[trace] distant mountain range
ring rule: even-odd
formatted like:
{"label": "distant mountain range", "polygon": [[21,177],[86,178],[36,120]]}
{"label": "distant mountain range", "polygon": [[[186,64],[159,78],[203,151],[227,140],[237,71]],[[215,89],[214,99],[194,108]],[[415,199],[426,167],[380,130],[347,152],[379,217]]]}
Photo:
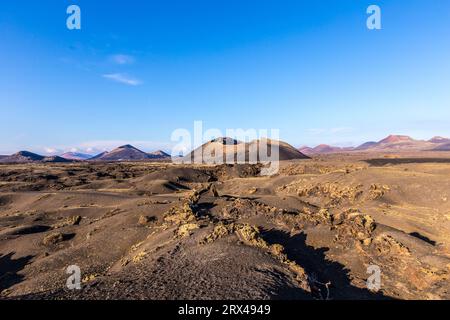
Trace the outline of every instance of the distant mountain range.
{"label": "distant mountain range", "polygon": [[0,157],[0,163],[22,163],[37,162],[60,163],[70,162],[71,161],[58,156],[42,156],[31,152],[25,151],[21,151],[17,153],[10,156],[4,156]]}
{"label": "distant mountain range", "polygon": [[377,142],[373,141],[367,142],[359,146],[355,147],[342,148],[340,147],[325,145],[323,144],[312,148],[305,146],[298,149],[300,151],[308,155],[337,153],[354,152],[392,152],[415,151],[450,151],[450,139],[438,136],[426,141],[424,140],[416,140],[408,136],[402,135],[391,135]]}
{"label": "distant mountain range", "polygon": [[[305,159],[312,155],[319,154],[345,153],[364,152],[393,152],[416,151],[450,151],[450,139],[438,136],[426,141],[424,140],[416,140],[408,136],[400,135],[391,135],[377,142],[372,141],[361,144],[360,146],[343,148],[324,144],[319,145],[313,148],[305,146],[297,149],[284,142],[265,139],[261,140],[256,140],[249,143],[245,143],[229,138],[219,138],[206,143],[198,149],[206,150],[221,147],[225,153],[227,158],[234,159],[238,153],[245,149],[246,158],[250,157],[250,150],[259,150],[261,142],[267,141],[270,149],[270,145],[278,144],[280,152],[280,160]],[[21,151],[12,155],[0,155],[0,163],[30,163],[34,162],[55,163],[66,163],[84,161],[100,161],[109,162],[132,161],[159,161],[171,159],[171,156],[163,151],[159,151],[148,153],[142,151],[131,145],[123,145],[111,151],[106,151],[94,156],[87,154],[72,152],[68,152],[58,156],[44,156],[34,153],[26,151]],[[189,155],[185,156],[184,159],[194,159],[195,151],[192,151]],[[203,159],[202,162],[208,162],[208,159]]]}
{"label": "distant mountain range", "polygon": [[317,154],[336,153],[348,151],[352,151],[354,149],[352,148],[344,148],[332,146],[324,144],[322,144],[312,148],[306,146],[299,148],[299,151],[305,154]]}
{"label": "distant mountain range", "polygon": [[150,153],[146,153],[130,145],[125,145],[113,150],[109,152],[104,152],[95,156],[81,153],[71,152],[65,153],[60,156],[44,156],[26,151],[21,151],[15,154],[8,156],[0,156],[0,163],[28,163],[35,162],[58,163],[67,163],[81,161],[103,161],[107,162],[122,161],[134,161],[157,160],[163,160],[170,159],[170,155],[162,151],[158,151]]}
{"label": "distant mountain range", "polygon": [[68,160],[87,160],[93,157],[92,156],[92,155],[82,153],[74,152],[69,152],[62,154],[61,157]]}

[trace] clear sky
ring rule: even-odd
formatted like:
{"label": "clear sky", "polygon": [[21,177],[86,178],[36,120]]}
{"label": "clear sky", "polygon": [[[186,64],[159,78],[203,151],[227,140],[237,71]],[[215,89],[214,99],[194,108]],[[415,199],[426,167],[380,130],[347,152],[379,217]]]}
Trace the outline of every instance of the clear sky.
{"label": "clear sky", "polygon": [[[113,0],[1,0],[0,8],[0,155],[24,149],[42,153],[75,149],[94,152],[128,142],[149,151],[169,146],[171,134],[177,128],[193,129],[194,120],[202,120],[206,128],[280,129],[281,138],[295,146],[320,144],[354,145],[369,140],[379,140],[389,134],[406,134],[424,140],[436,135],[450,136],[450,1],[446,0],[291,0],[167,0],[161,1]],[[382,11],[382,31],[366,29],[366,9],[371,4],[379,5]],[[71,3],[81,7],[82,30],[68,30],[66,26],[66,9]]]}

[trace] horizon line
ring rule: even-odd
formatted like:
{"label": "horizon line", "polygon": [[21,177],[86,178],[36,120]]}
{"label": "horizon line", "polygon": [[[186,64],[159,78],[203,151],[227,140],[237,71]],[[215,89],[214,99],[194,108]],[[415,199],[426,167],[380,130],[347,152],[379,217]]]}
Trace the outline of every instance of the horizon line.
{"label": "horizon line", "polygon": [[[50,156],[60,156],[66,153],[76,153],[85,154],[91,156],[95,156],[103,152],[110,152],[121,147],[129,145],[138,149],[146,153],[149,153],[161,151],[168,154],[172,154],[167,150],[169,145],[174,143],[160,143],[148,141],[136,141],[129,143],[119,143],[117,147],[103,148],[88,147],[83,150],[83,147],[54,148],[48,147],[39,147],[43,151],[37,151],[37,148],[33,147],[29,148],[19,148],[15,151],[11,152],[0,152],[0,155],[10,155],[22,152],[29,152],[41,155]],[[304,144],[296,146],[282,139],[275,140],[289,144],[298,150],[304,148],[310,148],[312,149],[321,146],[326,146],[343,149],[350,148],[355,149],[367,143],[378,143],[390,137],[406,137],[414,141],[431,142],[429,141],[436,138],[449,139],[443,136],[437,135],[432,136],[430,139],[416,139],[409,135],[401,134],[390,134],[379,140],[370,140],[354,145],[356,144],[345,146],[338,146],[326,143],[320,143],[314,146],[310,147],[310,145]],[[146,144],[144,143],[160,144],[161,147],[156,146],[151,148],[141,147],[135,147],[135,145]],[[222,136],[215,139],[228,138],[236,140],[235,138]],[[202,144],[206,143],[212,139],[202,142]],[[197,147],[193,147],[191,151],[195,149]]]}

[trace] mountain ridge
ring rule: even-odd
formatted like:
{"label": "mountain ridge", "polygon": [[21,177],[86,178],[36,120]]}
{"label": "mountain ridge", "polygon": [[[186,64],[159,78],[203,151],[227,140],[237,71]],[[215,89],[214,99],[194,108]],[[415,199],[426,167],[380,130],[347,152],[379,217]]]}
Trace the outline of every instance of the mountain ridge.
{"label": "mountain ridge", "polygon": [[104,161],[135,161],[156,160],[160,160],[169,159],[170,157],[168,154],[161,150],[156,151],[149,153],[147,153],[129,144],[119,147],[109,152],[104,152],[89,159],[89,160]]}
{"label": "mountain ridge", "polygon": [[62,158],[69,160],[85,160],[89,159],[93,157],[93,155],[76,152],[66,152],[59,156]]}
{"label": "mountain ridge", "polygon": [[434,137],[429,140],[416,140],[409,136],[405,135],[390,135],[377,142],[373,141],[366,142],[356,147],[349,147],[345,148],[322,144],[315,147],[302,146],[298,150],[307,154],[327,154],[347,152],[390,152],[413,151],[450,151],[450,139],[448,138],[438,136]]}
{"label": "mountain ridge", "polygon": [[[260,156],[260,151],[262,146],[267,147],[267,150],[271,150],[272,145],[278,145],[279,155],[279,160],[309,159],[309,157],[286,142],[268,139],[255,140],[248,142],[243,142],[227,137],[221,137],[205,143],[201,146],[192,151],[188,155],[178,160],[181,162],[208,163],[215,163],[216,161],[222,161],[226,163],[248,162],[249,160],[261,161]],[[222,153],[222,157],[214,155],[217,150]]]}
{"label": "mountain ridge", "polygon": [[[273,144],[278,144],[280,148],[280,160],[307,159],[309,155],[357,152],[392,152],[415,151],[450,151],[450,138],[440,136],[436,136],[428,140],[416,140],[409,136],[405,135],[390,135],[377,142],[371,141],[366,142],[356,147],[341,147],[324,144],[320,144],[315,147],[310,147],[305,145],[297,149],[285,142],[266,139],[256,140],[246,143],[227,137],[223,137],[211,140],[195,150],[192,150],[189,154],[192,158],[196,150],[203,148],[222,147],[224,151],[228,153],[227,158],[232,152],[232,157],[235,158],[238,151],[245,149],[246,158],[250,157],[248,148],[252,147],[256,150],[259,150],[262,141],[266,141],[269,146]],[[59,156],[44,156],[28,151],[20,151],[11,155],[0,155],[0,163],[60,162],[61,163],[77,161],[138,161],[167,160],[171,159],[171,155],[161,150],[150,152],[145,152],[129,144],[125,144],[111,151],[105,151],[94,156],[87,154],[76,152],[66,152]]]}

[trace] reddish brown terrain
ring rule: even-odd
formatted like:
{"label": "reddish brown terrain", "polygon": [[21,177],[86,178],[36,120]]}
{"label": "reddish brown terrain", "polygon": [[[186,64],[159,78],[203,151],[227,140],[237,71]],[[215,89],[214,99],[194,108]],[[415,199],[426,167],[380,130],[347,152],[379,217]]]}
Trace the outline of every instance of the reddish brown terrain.
{"label": "reddish brown terrain", "polygon": [[389,135],[389,136],[377,142],[373,141],[366,142],[356,147],[339,147],[322,144],[313,148],[305,146],[301,147],[299,150],[307,155],[322,154],[364,152],[372,152],[370,153],[379,152],[387,153],[410,152],[443,151],[450,151],[450,139],[437,136],[429,140],[416,140],[408,136],[402,135]]}
{"label": "reddish brown terrain", "polygon": [[[166,163],[119,162],[31,163],[0,165],[0,290],[2,299],[450,299],[450,154],[445,152],[413,153],[396,154],[337,154],[316,156],[311,159],[283,161],[279,173],[270,177],[260,177],[261,165],[178,165]],[[66,289],[66,267],[78,265],[82,272],[82,289],[73,291]],[[367,267],[378,265],[382,273],[380,292],[367,290]]]}

